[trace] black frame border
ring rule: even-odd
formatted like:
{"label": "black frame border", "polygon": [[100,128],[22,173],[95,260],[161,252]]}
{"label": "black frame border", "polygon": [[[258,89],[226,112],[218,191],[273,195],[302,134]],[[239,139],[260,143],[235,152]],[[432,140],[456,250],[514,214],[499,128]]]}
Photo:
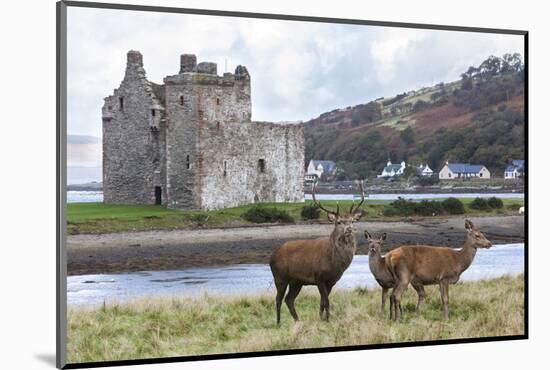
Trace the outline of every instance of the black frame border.
{"label": "black frame border", "polygon": [[[529,119],[528,96],[529,74],[528,31],[524,30],[453,26],[446,25],[379,21],[322,17],[245,12],[153,6],[60,0],[56,4],[56,57],[56,128],[57,132],[56,151],[56,172],[57,176],[56,197],[57,202],[56,217],[57,241],[56,256],[56,286],[57,290],[56,323],[56,367],[60,369],[73,369],[197,361],[274,356],[394,348],[507,341],[514,340],[524,340],[529,338],[529,303],[528,299],[529,277],[528,263],[529,257],[528,239],[529,201],[529,156],[528,135]],[[125,10],[247,18],[266,19],[361,25],[448,31],[503,34],[524,36],[524,63],[525,67],[524,112],[525,121],[524,138],[525,153],[524,198],[525,213],[524,230],[524,313],[524,334],[521,335],[408,342],[299,349],[272,351],[231,353],[187,356],[77,363],[66,363],[67,324],[66,288],[66,217],[65,213],[66,199],[66,151],[67,117],[66,113],[67,93],[67,7]]]}

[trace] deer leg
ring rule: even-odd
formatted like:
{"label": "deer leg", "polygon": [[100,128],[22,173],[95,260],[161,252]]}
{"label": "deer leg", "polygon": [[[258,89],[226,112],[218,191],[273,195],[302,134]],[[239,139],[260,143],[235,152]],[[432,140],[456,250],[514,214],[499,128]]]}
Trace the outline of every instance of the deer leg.
{"label": "deer leg", "polygon": [[280,316],[281,304],[284,296],[287,289],[288,283],[286,282],[278,282],[280,283],[276,283],[277,294],[276,295],[276,313],[277,325],[280,325]]}
{"label": "deer leg", "polygon": [[325,308],[326,320],[329,321],[330,313],[330,305],[329,296],[333,287],[333,285],[327,285],[327,289],[326,302]]}
{"label": "deer leg", "polygon": [[325,283],[321,281],[317,284],[320,295],[320,304],[321,308],[320,313],[320,318],[323,319],[323,310],[325,313],[325,317],[328,322],[329,314],[329,310],[328,293],[328,289]]}
{"label": "deer leg", "polygon": [[412,282],[412,285],[413,287],[416,291],[418,295],[418,302],[416,308],[417,311],[419,311],[421,305],[425,299],[425,292],[423,284],[419,282]]}
{"label": "deer leg", "polygon": [[390,294],[390,320],[393,320],[394,316],[394,307],[395,305],[393,295],[393,291],[392,289],[392,294]]}
{"label": "deer leg", "polygon": [[393,294],[393,290],[391,295],[390,293],[390,320],[397,320],[398,317],[397,314],[398,309],[399,311],[402,316],[402,307],[400,301],[401,300],[397,301]]}
{"label": "deer leg", "polygon": [[443,312],[444,320],[448,320],[448,281],[444,280],[440,282],[440,288],[441,298],[443,306]]}
{"label": "deer leg", "polygon": [[288,292],[285,298],[285,302],[292,316],[295,321],[298,321],[298,316],[295,309],[294,304],[295,299],[299,293],[302,287],[302,285],[298,283],[290,283],[290,287]]}
{"label": "deer leg", "polygon": [[329,293],[330,295],[331,288],[328,288],[326,293],[325,300],[325,318],[328,323],[330,316],[330,308]]}
{"label": "deer leg", "polygon": [[383,287],[382,290],[382,297],[381,308],[381,312],[384,313],[385,311],[385,307],[387,298],[388,288]]}
{"label": "deer leg", "polygon": [[398,307],[399,309],[399,316],[400,318],[403,314],[402,306],[401,303],[401,299],[399,299]]}
{"label": "deer leg", "polygon": [[394,320],[396,321],[400,318],[402,314],[401,301],[401,296],[408,284],[408,281],[406,281],[400,280],[397,285],[394,289],[392,293],[393,303],[395,316],[394,314]]}

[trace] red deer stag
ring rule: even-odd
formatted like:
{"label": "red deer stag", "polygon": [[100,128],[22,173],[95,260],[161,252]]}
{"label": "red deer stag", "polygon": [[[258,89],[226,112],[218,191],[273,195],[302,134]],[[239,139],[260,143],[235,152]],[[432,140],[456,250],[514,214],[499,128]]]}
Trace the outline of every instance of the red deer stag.
{"label": "red deer stag", "polygon": [[[385,308],[387,297],[387,293],[390,288],[394,288],[395,282],[393,275],[386,265],[385,258],[381,254],[382,245],[386,237],[386,232],[379,238],[372,237],[370,233],[365,229],[364,234],[367,240],[369,263],[370,270],[375,279],[382,288],[381,312],[385,312]],[[412,280],[412,284],[418,295],[417,311],[425,298],[425,293],[423,285],[419,284]]]}
{"label": "red deer stag", "polygon": [[323,207],[315,198],[316,183],[312,187],[312,197],[315,204],[326,213],[330,221],[334,222],[334,228],[330,236],[311,240],[293,240],[285,243],[275,250],[270,259],[270,265],[277,291],[276,298],[276,310],[277,324],[280,325],[280,311],[282,301],[288,286],[289,288],[285,298],[285,302],[294,320],[298,322],[298,316],[294,306],[294,302],[303,285],[317,285],[321,297],[320,304],[320,316],[322,320],[324,312],[328,322],[330,313],[329,295],[333,287],[351,263],[357,247],[356,243],[354,222],[362,216],[361,207],[364,201],[364,193],[362,181],[360,183],[361,201],[357,206],[353,202],[347,215],[340,215],[338,204],[336,212],[331,211]]}
{"label": "red deer stag", "polygon": [[393,250],[385,255],[386,265],[393,275],[396,281],[396,285],[390,298],[390,319],[398,320],[401,315],[401,295],[411,281],[416,285],[439,285],[443,309],[444,320],[448,320],[448,284],[454,284],[459,280],[460,276],[472,263],[478,248],[490,248],[492,244],[470,220],[465,220],[465,226],[467,234],[462,250],[454,250],[450,248],[429,246],[402,246]]}

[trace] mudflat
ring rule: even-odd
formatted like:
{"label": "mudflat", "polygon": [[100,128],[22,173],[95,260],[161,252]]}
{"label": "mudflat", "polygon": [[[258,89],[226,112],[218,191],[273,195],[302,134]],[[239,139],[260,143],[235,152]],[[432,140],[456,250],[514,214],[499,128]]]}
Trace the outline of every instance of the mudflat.
{"label": "mudflat", "polygon": [[[320,224],[278,225],[210,229],[153,230],[153,231],[71,235],[67,237],[68,275],[155,270],[177,269],[193,267],[206,267],[245,263],[267,263],[273,250],[289,239],[312,239],[329,235],[333,227],[332,223]],[[389,222],[357,222],[358,254],[367,254],[366,242],[362,232],[366,229],[372,234],[387,233],[386,250],[391,249],[402,244],[422,244],[461,247],[465,237],[464,217],[444,218]],[[524,242],[524,216],[488,216],[470,218],[494,244]]]}

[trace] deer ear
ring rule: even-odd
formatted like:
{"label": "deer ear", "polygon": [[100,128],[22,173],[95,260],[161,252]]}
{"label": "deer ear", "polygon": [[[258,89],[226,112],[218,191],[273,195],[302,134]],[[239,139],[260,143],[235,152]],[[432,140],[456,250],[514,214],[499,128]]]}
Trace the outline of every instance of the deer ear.
{"label": "deer ear", "polygon": [[359,213],[354,213],[352,216],[354,221],[357,221],[361,218],[363,214],[362,212],[357,212]]}
{"label": "deer ear", "polygon": [[385,233],[383,233],[381,237],[381,240],[386,240],[387,234]]}
{"label": "deer ear", "polygon": [[364,230],[364,234],[367,239],[372,239],[372,238],[368,231],[366,230]]}
{"label": "deer ear", "polygon": [[336,219],[336,215],[331,213],[327,213],[327,218],[328,216],[329,221],[334,222]]}
{"label": "deer ear", "polygon": [[474,227],[473,223],[470,220],[466,219],[465,222],[465,226],[466,230],[471,231]]}

